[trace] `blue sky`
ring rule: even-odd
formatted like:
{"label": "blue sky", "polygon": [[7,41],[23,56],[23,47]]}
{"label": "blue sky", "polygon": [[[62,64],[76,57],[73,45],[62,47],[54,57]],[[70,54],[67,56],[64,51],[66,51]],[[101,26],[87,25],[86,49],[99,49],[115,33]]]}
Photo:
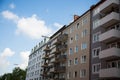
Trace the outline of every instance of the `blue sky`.
{"label": "blue sky", "polygon": [[[73,15],[75,14],[80,15],[82,14],[89,9],[90,6],[98,2],[99,0],[57,0],[51,0],[53,1],[45,0],[0,0],[0,75],[6,73],[11,72],[13,68],[19,66],[24,69],[26,67],[28,59],[28,55],[30,54],[31,47],[32,49],[36,44],[42,40],[42,35],[49,36],[51,35],[62,26],[65,25],[69,24],[73,19]],[[18,64],[19,65],[14,65],[14,64]]]}

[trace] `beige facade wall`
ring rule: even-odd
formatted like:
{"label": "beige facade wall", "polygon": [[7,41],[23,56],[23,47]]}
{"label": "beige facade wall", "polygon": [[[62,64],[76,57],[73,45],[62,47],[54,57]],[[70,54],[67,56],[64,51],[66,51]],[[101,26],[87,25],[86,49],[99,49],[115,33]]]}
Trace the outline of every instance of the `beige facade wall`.
{"label": "beige facade wall", "polygon": [[[90,61],[89,63],[90,51],[90,46],[89,48],[90,44],[90,13],[88,10],[88,12],[72,23],[63,31],[67,33],[68,33],[68,42],[67,40],[68,46],[66,54],[67,52],[67,58],[66,65],[67,69],[66,74],[66,80],[89,80],[89,65]],[[83,69],[87,70],[86,71],[85,75],[86,74],[84,77],[80,77],[80,70],[81,70]],[[81,63],[81,58],[84,54],[86,57],[86,61],[85,63]],[[87,48],[83,50],[81,50],[82,43],[86,43],[87,44]],[[85,36],[82,36],[82,32],[85,30],[87,30],[87,32]],[[75,65],[74,63],[74,59],[77,58],[78,60],[78,64]],[[69,60],[72,60],[72,63],[69,67],[68,65]],[[78,52],[75,52],[75,47],[78,46]],[[77,71],[77,75],[78,76],[74,77],[74,72]],[[73,52],[71,55],[69,49],[72,48]],[[75,40],[76,33],[78,36],[78,40]],[[84,24],[83,21],[83,19],[84,21],[86,18],[87,22],[86,20]],[[73,38],[73,40],[71,43],[70,39]],[[79,26],[78,26],[79,28],[77,28],[77,24],[79,24]],[[73,29],[73,31],[72,32],[69,30]],[[70,73],[72,74],[69,74]]]}

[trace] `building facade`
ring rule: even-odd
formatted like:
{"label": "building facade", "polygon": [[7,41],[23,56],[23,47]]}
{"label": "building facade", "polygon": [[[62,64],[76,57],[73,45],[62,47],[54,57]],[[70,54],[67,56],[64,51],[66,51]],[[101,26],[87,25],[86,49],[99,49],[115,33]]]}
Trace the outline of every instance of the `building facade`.
{"label": "building facade", "polygon": [[91,74],[91,80],[120,80],[120,0],[101,0],[99,3],[91,7],[91,36],[91,69],[92,69]]}
{"label": "building facade", "polygon": [[44,53],[43,49],[44,49],[45,46],[47,41],[49,40],[45,39],[42,41],[31,50],[31,54],[29,56],[29,60],[27,70],[26,76],[26,80],[42,80],[42,76],[40,75],[42,67],[41,67],[43,62],[42,57]]}
{"label": "building facade", "polygon": [[90,12],[88,9],[88,11],[83,14],[84,15],[79,16],[75,15],[74,17],[74,21],[68,25],[66,29],[63,31],[66,32],[68,34],[67,49],[67,61],[66,65],[67,63],[66,70],[67,68],[66,72],[66,76],[67,75],[65,80],[89,80],[89,67],[90,59],[89,61],[90,56],[89,58],[90,54]]}

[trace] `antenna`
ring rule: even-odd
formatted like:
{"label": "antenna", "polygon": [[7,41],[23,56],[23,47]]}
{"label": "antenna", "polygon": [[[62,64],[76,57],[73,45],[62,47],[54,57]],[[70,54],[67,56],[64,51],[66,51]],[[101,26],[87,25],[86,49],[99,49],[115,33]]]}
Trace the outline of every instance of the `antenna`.
{"label": "antenna", "polygon": [[50,38],[51,37],[45,36],[42,35],[42,37],[46,38]]}

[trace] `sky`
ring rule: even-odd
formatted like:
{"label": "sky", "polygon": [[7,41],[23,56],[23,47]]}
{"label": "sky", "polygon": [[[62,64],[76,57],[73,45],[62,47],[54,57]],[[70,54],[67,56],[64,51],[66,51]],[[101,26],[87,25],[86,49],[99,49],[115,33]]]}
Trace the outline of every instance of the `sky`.
{"label": "sky", "polygon": [[91,5],[95,4],[100,0],[50,0],[52,1],[48,0],[0,0],[0,75],[2,75],[5,73],[7,73],[12,72],[13,68],[18,67],[25,69],[27,65],[28,61],[28,57],[31,51],[31,49],[43,39],[42,35],[46,36],[50,36],[54,33],[64,25],[68,25],[72,20],[73,22],[73,15],[78,14],[76,15],[81,15],[89,9]]}

